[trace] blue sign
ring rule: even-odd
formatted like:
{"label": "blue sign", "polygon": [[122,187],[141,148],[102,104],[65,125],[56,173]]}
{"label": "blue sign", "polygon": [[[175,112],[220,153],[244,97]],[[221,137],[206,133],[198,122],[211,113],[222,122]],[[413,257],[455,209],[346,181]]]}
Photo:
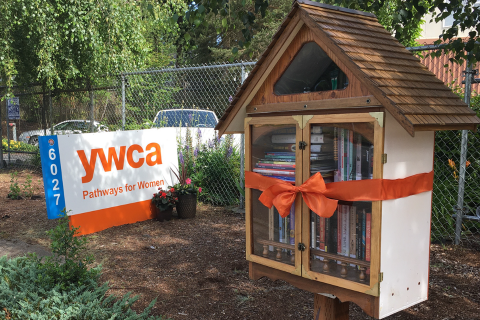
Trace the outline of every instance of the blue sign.
{"label": "blue sign", "polygon": [[65,207],[65,200],[63,183],[60,159],[59,149],[57,136],[39,136],[39,144],[43,176],[47,211],[48,219],[54,219],[60,217],[61,212]]}
{"label": "blue sign", "polygon": [[20,119],[19,99],[18,97],[14,97],[16,98],[11,98],[7,99],[7,105],[8,115],[8,119],[12,120],[16,120]]}

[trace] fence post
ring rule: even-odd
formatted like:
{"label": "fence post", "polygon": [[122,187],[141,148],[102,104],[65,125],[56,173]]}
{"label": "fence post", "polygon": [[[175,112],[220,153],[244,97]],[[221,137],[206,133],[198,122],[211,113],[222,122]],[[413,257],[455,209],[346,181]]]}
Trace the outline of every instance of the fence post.
{"label": "fence post", "polygon": [[[4,164],[3,157],[3,146],[0,146],[0,169],[4,168],[3,167],[3,162]],[[1,106],[0,108],[0,139],[3,140],[2,128],[1,113]],[[5,97],[6,97],[7,89],[5,89]],[[6,105],[6,98],[4,100]],[[0,97],[0,103],[1,101],[1,95]],[[7,125],[7,131],[8,129],[8,123]]]}
{"label": "fence post", "polygon": [[[245,153],[244,151],[245,149],[244,134],[241,134],[240,141],[240,187],[244,189],[244,161]],[[245,66],[242,62],[241,67],[241,83],[242,85],[245,79]],[[240,203],[239,207],[240,209],[244,209],[244,198],[242,194],[240,194]]]}
{"label": "fence post", "polygon": [[121,75],[122,89],[121,87],[122,93],[121,93],[122,95],[122,131],[126,130],[125,129],[125,75],[123,74]]}
{"label": "fence post", "polygon": [[10,142],[9,129],[9,125],[8,108],[8,104],[6,100],[5,106],[5,110],[6,114],[5,113],[6,124],[7,142],[7,148],[8,160],[8,164],[6,165],[10,165]]}
{"label": "fence post", "polygon": [[[464,201],[465,183],[466,164],[467,158],[468,130],[462,130],[461,148],[460,159],[459,182],[458,190],[456,222],[455,235],[455,245],[460,244],[462,227]],[[472,63],[467,62],[467,67],[465,71],[465,81],[464,100],[466,104],[470,107],[471,86],[472,82]]]}
{"label": "fence post", "polygon": [[89,84],[89,88],[90,104],[90,132],[94,132],[94,120],[95,122],[94,113],[94,93],[92,89],[91,84]]}
{"label": "fence post", "polygon": [[54,135],[53,124],[53,114],[52,97],[52,92],[53,91],[49,90],[48,100],[49,104],[49,113],[50,127],[50,131],[51,135]]}

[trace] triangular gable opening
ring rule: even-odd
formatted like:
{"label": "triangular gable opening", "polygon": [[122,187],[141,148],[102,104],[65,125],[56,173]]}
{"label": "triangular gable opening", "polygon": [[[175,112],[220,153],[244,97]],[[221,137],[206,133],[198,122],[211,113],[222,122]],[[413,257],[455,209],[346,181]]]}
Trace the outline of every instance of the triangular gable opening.
{"label": "triangular gable opening", "polygon": [[288,67],[274,86],[274,93],[277,95],[282,95],[333,90],[344,89],[348,86],[348,78],[345,74],[322,49],[319,45],[314,42],[308,42],[303,45],[294,58]]}

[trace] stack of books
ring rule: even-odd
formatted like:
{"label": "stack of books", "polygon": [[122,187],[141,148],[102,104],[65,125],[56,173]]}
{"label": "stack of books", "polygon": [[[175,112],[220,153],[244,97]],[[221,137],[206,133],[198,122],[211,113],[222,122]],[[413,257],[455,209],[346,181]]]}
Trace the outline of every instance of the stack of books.
{"label": "stack of books", "polygon": [[255,164],[254,172],[267,176],[274,178],[281,179],[286,181],[295,182],[295,152],[265,152],[264,157]]}

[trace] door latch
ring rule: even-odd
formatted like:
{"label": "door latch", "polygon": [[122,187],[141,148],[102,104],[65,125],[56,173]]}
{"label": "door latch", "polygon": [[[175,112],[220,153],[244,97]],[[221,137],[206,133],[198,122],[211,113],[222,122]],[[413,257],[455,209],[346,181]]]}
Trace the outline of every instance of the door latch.
{"label": "door latch", "polygon": [[307,145],[308,144],[304,141],[300,141],[299,144],[299,149],[301,150],[305,150]]}
{"label": "door latch", "polygon": [[298,246],[298,250],[303,252],[303,250],[304,252],[306,248],[304,244],[303,243],[299,243]]}

